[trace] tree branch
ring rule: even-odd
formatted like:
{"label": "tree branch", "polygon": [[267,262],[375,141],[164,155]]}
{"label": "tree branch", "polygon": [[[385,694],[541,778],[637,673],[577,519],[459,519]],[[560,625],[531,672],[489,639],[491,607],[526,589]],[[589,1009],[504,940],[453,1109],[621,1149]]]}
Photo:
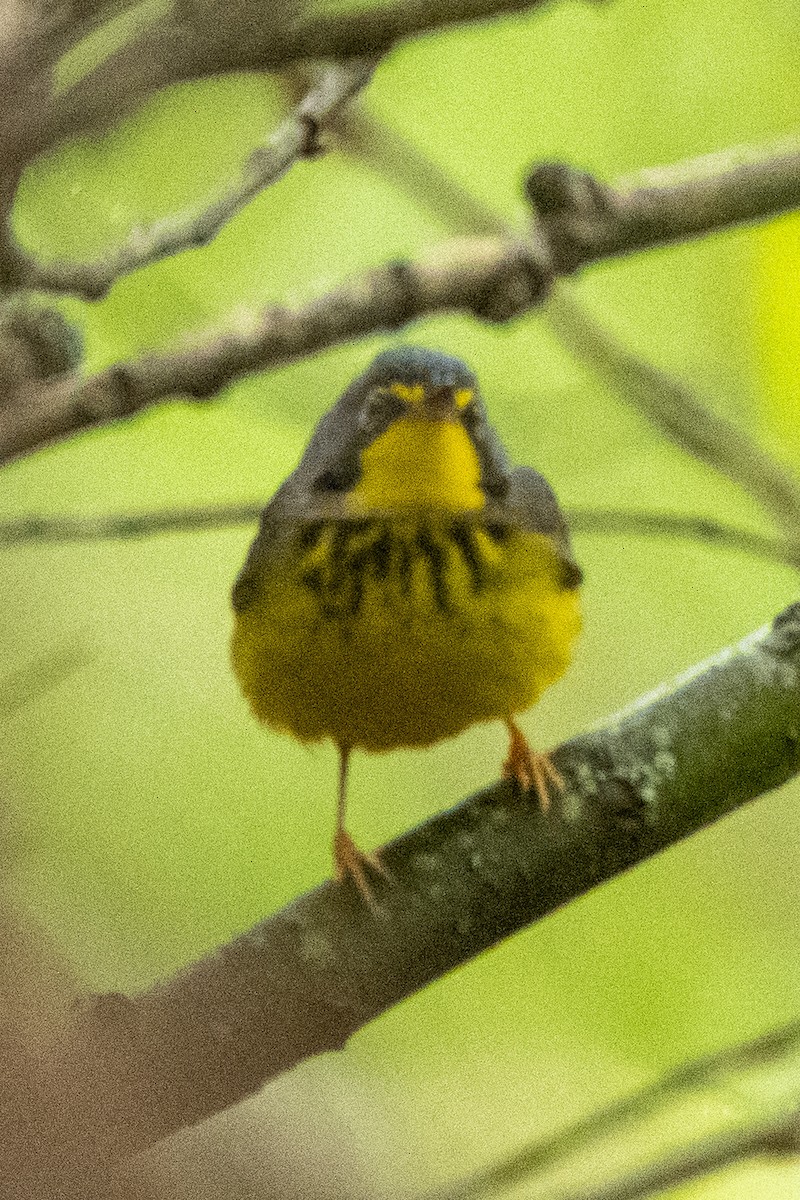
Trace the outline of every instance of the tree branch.
{"label": "tree branch", "polygon": [[472,240],[444,244],[428,262],[394,262],[351,280],[323,297],[294,310],[276,307],[264,310],[252,331],[227,333],[203,345],[158,355],[150,355],[113,367],[84,381],[69,376],[32,392],[28,405],[0,415],[0,462],[16,457],[54,440],[114,420],[131,416],[173,395],[203,401],[243,374],[295,361],[330,346],[380,330],[401,327],[416,317],[435,312],[463,309],[492,322],[504,320],[537,302],[548,273],[524,245],[510,242]]}
{"label": "tree branch", "polygon": [[21,392],[38,380],[50,380],[76,368],[82,355],[82,341],[77,331],[58,310],[25,301],[19,297],[15,297],[0,308],[0,409],[13,406],[18,400]]}
{"label": "tree branch", "polygon": [[[709,1174],[755,1155],[797,1154],[800,1149],[800,1021],[796,1021],[756,1039],[681,1066],[659,1081],[549,1137],[531,1143],[504,1160],[455,1183],[434,1190],[418,1200],[474,1200],[495,1195],[523,1182],[545,1191],[549,1200],[635,1200]],[[551,1177],[563,1179],[565,1175],[583,1181],[578,1185],[556,1184]],[[661,1154],[653,1154],[653,1146],[667,1139],[673,1144]]]}
{"label": "tree branch", "polygon": [[[264,502],[245,503],[110,514],[96,517],[31,515],[0,521],[0,546],[8,548],[38,543],[77,543],[110,540],[130,540],[179,532],[195,533],[257,523]],[[565,510],[571,532],[576,535],[635,536],[691,540],[795,567],[800,563],[786,540],[743,529],[699,515],[649,512],[598,507]]]}
{"label": "tree branch", "polygon": [[562,163],[542,163],[532,170],[526,183],[527,196],[537,214],[557,274],[566,275],[589,263],[691,239],[710,232],[790,211],[800,204],[800,144],[794,136],[767,148],[738,147],[670,166],[642,171],[632,183],[623,179],[610,188],[590,175]]}
{"label": "tree branch", "polygon": [[[789,148],[797,148],[795,140],[781,142],[772,167],[762,153],[739,149],[639,175],[639,187],[608,189],[585,174],[553,164],[534,169],[527,183],[539,213],[538,240],[549,248],[561,270],[569,269],[587,246],[620,245],[624,230],[636,239],[646,229],[657,238],[659,228],[671,241],[677,220],[684,230],[693,228],[714,208],[713,197],[722,192],[724,212],[749,212],[755,197],[777,196],[780,182],[785,182]],[[794,566],[800,563],[800,480],[745,431],[717,414],[686,383],[633,354],[593,319],[563,286],[552,291],[544,315],[554,333],[577,359],[588,364],[669,440],[749,493],[767,510],[787,536],[783,554]],[[334,127],[345,152],[359,157],[456,228],[478,234],[504,234],[505,222],[405,139],[369,116],[358,104],[340,117]],[[604,231],[602,212],[605,208],[613,215]],[[697,195],[685,196],[686,184],[699,187]],[[794,155],[794,170],[800,183],[800,156]],[[653,193],[641,187],[652,183]]]}
{"label": "tree branch", "polygon": [[403,135],[369,113],[362,102],[357,101],[337,117],[332,126],[338,148],[344,154],[371,168],[379,176],[401,190],[460,236],[514,238],[519,234],[488,205],[479,200],[417,146]]}
{"label": "tree branch", "polygon": [[[800,557],[795,546],[789,540],[742,529],[704,516],[670,513],[655,513],[611,508],[567,509],[567,519],[571,532],[578,535],[629,536],[686,539],[781,563],[794,568],[800,567]],[[0,525],[0,545],[4,535]]]}
{"label": "tree branch", "polygon": [[60,1172],[68,1161],[105,1161],[133,1151],[237,1102],[306,1056],[341,1047],[354,1032],[388,1008],[511,933],[791,778],[800,768],[800,603],[786,610],[772,624],[613,717],[604,727],[570,740],[553,753],[567,789],[548,815],[508,783],[499,783],[395,840],[381,853],[394,883],[378,882],[379,911],[368,910],[352,885],[324,884],[176,977],[132,998],[94,997],[56,1046],[57,1079],[49,1074],[33,1104],[5,1113],[0,1145],[7,1147],[0,1177],[15,1180],[31,1166],[19,1158],[40,1156],[40,1171]]}
{"label": "tree branch", "polygon": [[[422,316],[445,311],[465,311],[484,321],[503,322],[542,304],[560,270],[575,270],[575,253],[569,251],[569,237],[581,237],[585,262],[599,261],[601,244],[615,254],[622,253],[620,236],[608,236],[605,200],[599,209],[595,201],[582,207],[582,221],[566,219],[564,203],[542,213],[535,245],[511,237],[452,240],[437,246],[427,260],[395,262],[374,270],[297,309],[274,308],[263,311],[253,332],[225,335],[193,349],[149,356],[118,365],[84,382],[69,376],[31,394],[29,404],[11,414],[0,415],[0,462],[27,453],[51,441],[106,422],[130,416],[173,395],[203,400],[244,374],[295,361],[319,350],[375,332],[401,327]],[[665,231],[667,215],[679,211],[673,189],[666,189],[670,199],[661,221],[651,220],[649,228],[657,244],[728,227],[731,221],[769,217],[800,201],[800,153],[792,159],[798,174],[791,190],[770,189],[773,159],[763,158],[745,168],[722,169],[715,177],[715,192],[721,198],[719,211],[701,204],[705,222],[677,223],[669,235]],[[628,220],[627,226],[637,250],[647,245],[639,226]],[[749,181],[748,204],[733,198],[744,178]],[[686,206],[693,210],[692,190],[697,184],[691,180],[682,185]],[[788,182],[787,155],[781,156],[778,176]],[[638,189],[635,210],[647,208],[643,189]],[[662,189],[657,189],[650,210],[657,210]],[[704,196],[709,189],[707,176],[698,183]],[[562,188],[562,199],[581,190]],[[557,235],[549,234],[551,219],[556,221]],[[691,176],[691,162],[680,169]],[[558,168],[558,178],[563,182],[563,168]]]}
{"label": "tree branch", "polygon": [[226,7],[224,22],[220,22],[218,4],[204,0],[186,0],[114,53],[67,92],[44,105],[22,104],[17,112],[7,117],[0,132],[0,147],[7,156],[31,158],[67,136],[107,123],[153,92],[168,85],[237,70],[277,70],[303,59],[379,58],[399,41],[445,27],[528,11],[543,6],[544,0],[402,0],[342,11],[299,13],[293,1],[238,0]]}
{"label": "tree branch", "polygon": [[792,470],[774,457],[747,433],[700,401],[689,385],[634,354],[599,326],[564,292],[553,296],[548,312],[549,321],[565,346],[584,361],[640,411],[663,434],[698,460],[710,466],[755,498],[782,528],[788,540],[793,561],[800,559],[800,482]]}
{"label": "tree branch", "polygon": [[369,82],[376,65],[372,60],[351,59],[344,63],[329,65],[288,119],[284,121],[267,143],[253,151],[244,166],[240,180],[223,192],[199,212],[175,214],[155,224],[148,231],[136,227],[122,246],[89,263],[76,263],[65,260],[43,263],[14,244],[10,237],[0,244],[0,284],[9,287],[25,287],[77,294],[90,301],[103,298],[117,279],[152,262],[186,249],[196,248],[210,242],[236,213],[258,194],[282,178],[294,163],[319,153],[319,134],[326,124]]}
{"label": "tree branch", "polygon": [[0,721],[5,722],[17,712],[51,690],[58,687],[91,662],[93,657],[92,651],[78,638],[75,643],[40,653],[34,660],[17,669],[0,676]]}

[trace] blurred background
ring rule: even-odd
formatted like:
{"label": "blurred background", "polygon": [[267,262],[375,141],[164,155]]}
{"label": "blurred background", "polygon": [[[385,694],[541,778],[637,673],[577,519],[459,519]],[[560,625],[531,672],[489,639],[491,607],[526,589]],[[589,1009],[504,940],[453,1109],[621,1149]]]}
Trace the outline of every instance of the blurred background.
{"label": "blurred background", "polygon": [[[0,770],[5,889],[88,988],[139,990],[248,927],[329,874],[336,759],[331,747],[305,748],[256,726],[228,669],[229,590],[255,530],[246,527],[130,541],[4,549],[0,672],[22,672],[43,655],[73,655],[78,667],[37,699],[6,714]],[[755,1035],[800,1012],[797,783],[601,888],[410,999],[360,1033],[343,1054],[305,1064],[248,1105],[250,1130],[309,1124],[370,1187],[429,1183],[484,1164],[530,1137],[556,1128],[685,1060]],[[397,49],[380,67],[362,103],[513,224],[526,220],[520,185],[532,161],[559,158],[606,178],[788,133],[798,124],[798,9],[787,0],[678,3],[621,0],[606,6],[560,2],[539,14],[438,34]],[[457,316],[420,322],[396,338],[378,336],[239,383],[209,405],[169,404],[123,425],[77,438],[8,467],[0,476],[0,514],[93,514],[267,499],[295,465],[317,419],[377,351],[399,339],[459,354],[477,371],[491,415],[513,458],[543,470],[565,506],[613,506],[708,515],[754,530],[770,527],[751,501],[664,441],[560,346],[539,315],[494,329]],[[56,302],[84,330],[88,369],[250,322],[264,304],[303,302],[366,267],[419,252],[454,231],[366,166],[336,153],[300,165],[242,212],[208,248],[181,254],[120,281],[102,303]],[[628,347],[689,381],[786,460],[800,467],[799,218],[593,267],[572,291]],[[782,565],[686,541],[579,536],[586,624],[574,667],[523,723],[537,746],[548,746],[595,723],[656,684],[755,629],[796,596],[796,577]],[[94,257],[136,227],[197,202],[231,176],[284,113],[284,94],[270,78],[239,75],[168,90],[100,138],[76,140],[27,170],[13,219],[19,240],[43,257]],[[363,847],[377,845],[498,777],[505,731],[485,725],[432,750],[355,759],[350,795],[350,830]],[[797,1196],[800,1168],[778,1164],[739,1169],[679,1193],[711,1199]]]}

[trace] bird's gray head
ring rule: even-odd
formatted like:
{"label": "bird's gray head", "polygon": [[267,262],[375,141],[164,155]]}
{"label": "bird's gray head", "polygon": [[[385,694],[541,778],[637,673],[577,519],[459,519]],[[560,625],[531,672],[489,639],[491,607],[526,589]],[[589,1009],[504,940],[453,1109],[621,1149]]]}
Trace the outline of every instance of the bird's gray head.
{"label": "bird's gray head", "polygon": [[300,465],[304,477],[316,491],[348,491],[360,478],[363,451],[398,421],[456,423],[463,427],[475,447],[480,465],[481,485],[488,495],[501,496],[507,488],[508,469],[505,454],[487,419],[476,376],[460,358],[424,348],[405,346],[384,351],[355,379],[319,423]]}

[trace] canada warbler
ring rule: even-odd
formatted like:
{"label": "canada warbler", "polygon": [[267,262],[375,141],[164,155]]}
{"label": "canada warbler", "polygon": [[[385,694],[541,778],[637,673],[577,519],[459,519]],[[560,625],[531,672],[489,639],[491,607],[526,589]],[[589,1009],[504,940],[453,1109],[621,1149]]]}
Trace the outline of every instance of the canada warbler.
{"label": "canada warbler", "polygon": [[431,745],[483,720],[503,719],[511,736],[504,771],[548,808],[548,789],[563,784],[548,755],[533,752],[513,719],[565,672],[580,624],[577,590],[582,575],[572,556],[567,528],[553,492],[543,477],[529,467],[511,468],[496,433],[488,423],[475,376],[460,359],[425,349],[406,347],[382,352],[321,419],[299,464],[264,509],[258,534],[232,592],[235,618],[231,658],[243,692],[258,719],[307,743],[332,738],[340,755],[338,815],[333,847],[336,878],[352,877],[364,898],[373,899],[366,866],[386,874],[377,855],[360,852],[344,827],[348,759],[352,750],[380,751]]}

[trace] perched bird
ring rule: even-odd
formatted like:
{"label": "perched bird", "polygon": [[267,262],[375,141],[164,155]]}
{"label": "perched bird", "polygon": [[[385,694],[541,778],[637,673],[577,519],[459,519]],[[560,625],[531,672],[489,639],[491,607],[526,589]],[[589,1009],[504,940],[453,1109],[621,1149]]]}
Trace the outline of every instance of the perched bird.
{"label": "perched bird", "polygon": [[378,855],[360,852],[344,827],[348,756],[357,749],[375,752],[432,745],[481,721],[501,719],[510,731],[504,771],[548,808],[550,787],[564,786],[548,755],[533,752],[515,721],[566,669],[581,624],[577,592],[582,576],[572,557],[567,528],[553,492],[543,477],[529,467],[511,468],[497,435],[489,424],[474,373],[459,359],[426,349],[403,347],[382,352],[321,419],[299,464],[264,509],[259,532],[233,589],[232,663],[243,692],[259,720],[306,743],[331,738],[340,755],[337,825],[333,845],[336,878],[351,876],[367,902],[373,899],[367,868],[385,873]]}

